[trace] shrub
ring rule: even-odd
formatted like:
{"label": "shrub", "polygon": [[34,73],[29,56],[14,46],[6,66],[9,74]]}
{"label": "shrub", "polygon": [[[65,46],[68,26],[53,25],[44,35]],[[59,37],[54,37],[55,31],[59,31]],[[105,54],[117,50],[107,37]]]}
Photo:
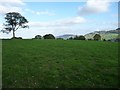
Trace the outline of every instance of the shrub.
{"label": "shrub", "polygon": [[22,37],[13,37],[10,39],[22,39]]}

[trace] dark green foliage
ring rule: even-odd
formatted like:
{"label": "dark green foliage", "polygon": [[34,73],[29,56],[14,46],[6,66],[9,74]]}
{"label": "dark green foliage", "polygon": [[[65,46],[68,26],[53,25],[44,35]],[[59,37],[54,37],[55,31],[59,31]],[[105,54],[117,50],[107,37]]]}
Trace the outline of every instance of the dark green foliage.
{"label": "dark green foliage", "polygon": [[42,36],[41,35],[37,35],[36,34],[35,39],[42,39]]}
{"label": "dark green foliage", "polygon": [[115,42],[120,42],[120,38],[116,38]]}
{"label": "dark green foliage", "polygon": [[2,43],[2,84],[3,88],[84,88],[118,88],[118,82],[119,84],[118,75],[119,75],[118,68],[118,43],[110,42],[103,42],[87,41],[69,40],[63,41],[65,40],[3,40]]}
{"label": "dark green foliage", "polygon": [[96,41],[101,40],[101,36],[99,34],[95,34],[93,38],[95,39],[93,40],[98,40]]}
{"label": "dark green foliage", "polygon": [[86,39],[90,41],[94,39]]}
{"label": "dark green foliage", "polygon": [[112,41],[110,39],[106,41]]}
{"label": "dark green foliage", "polygon": [[85,37],[82,35],[78,36],[76,36],[75,35],[74,40],[85,40]]}
{"label": "dark green foliage", "polygon": [[79,35],[79,40],[86,40],[86,39],[82,34],[80,37]]}
{"label": "dark green foliage", "polygon": [[103,41],[106,41],[106,39],[103,39]]}
{"label": "dark green foliage", "polygon": [[54,35],[50,34],[47,34],[42,37],[45,39],[55,39]]}
{"label": "dark green foliage", "polygon": [[75,38],[71,37],[67,40],[73,40]]}
{"label": "dark green foliage", "polygon": [[26,28],[29,26],[24,24],[28,23],[27,19],[20,14],[21,13],[15,12],[8,12],[10,13],[6,13],[5,16],[6,23],[2,24],[4,25],[4,27],[1,31],[4,33],[8,33],[12,31],[13,31],[13,38],[15,38],[15,31],[19,29],[20,28]]}
{"label": "dark green foliage", "polygon": [[63,38],[57,38],[57,40],[63,40]]}

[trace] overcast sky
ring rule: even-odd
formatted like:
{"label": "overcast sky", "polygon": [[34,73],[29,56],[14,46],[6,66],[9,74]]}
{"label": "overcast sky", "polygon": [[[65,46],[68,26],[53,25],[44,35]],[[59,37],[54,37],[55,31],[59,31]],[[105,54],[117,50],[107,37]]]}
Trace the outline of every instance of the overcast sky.
{"label": "overcast sky", "polygon": [[[4,17],[5,13],[15,11],[13,12],[18,12],[27,18],[26,19],[30,22],[27,24],[31,27],[28,29],[18,29],[18,31],[16,31],[16,36],[19,37],[27,38],[31,38],[35,37],[35,35],[43,35],[51,33],[57,36],[65,34],[69,34],[82,35],[95,31],[104,30],[109,30],[116,29],[118,26],[118,2],[110,2],[110,0],[86,0],[83,2],[47,2],[48,0],[45,2],[36,1],[32,2],[27,2],[23,0],[1,0],[0,3],[0,29],[2,29],[2,24],[5,22]],[[10,38],[12,37],[12,33],[7,34],[3,33],[0,32],[0,38]]]}

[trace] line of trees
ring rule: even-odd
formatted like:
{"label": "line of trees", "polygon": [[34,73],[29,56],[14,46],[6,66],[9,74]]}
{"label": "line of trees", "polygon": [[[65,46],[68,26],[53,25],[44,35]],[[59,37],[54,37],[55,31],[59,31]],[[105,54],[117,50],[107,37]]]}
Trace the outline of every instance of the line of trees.
{"label": "line of trees", "polygon": [[[62,38],[54,38],[56,37],[52,34],[47,34],[42,37],[41,35],[37,35],[32,39],[64,39]],[[85,36],[82,35],[78,36],[76,35],[75,37],[71,37],[66,40],[86,40]],[[95,34],[93,38],[95,38],[93,40],[99,41],[100,39],[101,41],[101,36],[99,34]],[[88,39],[88,40],[92,40],[93,39]],[[105,41],[105,40],[104,39],[104,41]]]}
{"label": "line of trees", "polygon": [[42,37],[41,35],[36,35],[35,38],[32,39],[55,39],[55,36],[51,34],[47,34]]}
{"label": "line of trees", "polygon": [[[86,40],[85,36],[81,35],[79,36],[71,37],[67,40]],[[94,39],[93,40],[100,41],[101,40],[101,36],[99,34],[95,34],[93,38]],[[88,39],[88,40],[92,40],[92,39]]]}
{"label": "line of trees", "polygon": [[86,38],[82,35],[78,36],[76,35],[75,37],[71,37],[67,40],[86,40]]}
{"label": "line of trees", "polygon": [[[26,28],[30,27],[27,25],[28,21],[26,18],[19,13],[17,12],[8,12],[10,13],[6,13],[5,16],[5,20],[6,20],[4,24],[3,23],[4,28],[1,30],[3,33],[7,33],[12,32],[13,34],[12,40],[13,39],[22,39],[22,37],[16,37],[15,34],[16,31],[21,28]],[[47,34],[42,37],[41,35],[36,35],[34,39],[43,39],[41,38],[46,39],[55,39],[55,36],[51,34]],[[81,35],[79,36],[78,36],[73,37],[75,38],[71,37],[67,40],[86,40],[85,36]],[[93,40],[99,41],[100,39],[101,41],[101,36],[99,34],[95,34],[93,38]],[[106,41],[104,38],[103,41]],[[118,40],[120,41],[119,37]],[[89,38],[88,40],[90,40]]]}

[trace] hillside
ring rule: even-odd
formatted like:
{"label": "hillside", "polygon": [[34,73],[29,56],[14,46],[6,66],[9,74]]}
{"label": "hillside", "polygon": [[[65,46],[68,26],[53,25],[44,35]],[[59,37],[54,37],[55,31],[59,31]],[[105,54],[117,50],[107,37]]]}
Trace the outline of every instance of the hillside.
{"label": "hillside", "polygon": [[103,31],[97,31],[90,33],[89,33],[85,35],[86,39],[93,39],[93,36],[96,34],[100,34],[103,40],[104,39],[109,40],[110,39],[114,39],[118,37],[118,34],[120,34],[120,28],[119,28],[115,30]]}
{"label": "hillside", "polygon": [[[96,34],[100,34],[103,40],[104,39],[109,40],[110,39],[114,39],[118,37],[118,34],[120,34],[120,28],[118,28],[115,30],[101,31],[96,31],[86,34],[85,37],[87,39],[93,39],[94,35]],[[69,34],[66,34],[58,36],[55,38],[62,38],[66,40],[67,39],[71,37],[75,37],[77,35]]]}
{"label": "hillside", "polygon": [[55,38],[62,38],[66,40],[67,39],[71,37],[72,37],[76,36],[72,34],[66,34],[58,36]]}

